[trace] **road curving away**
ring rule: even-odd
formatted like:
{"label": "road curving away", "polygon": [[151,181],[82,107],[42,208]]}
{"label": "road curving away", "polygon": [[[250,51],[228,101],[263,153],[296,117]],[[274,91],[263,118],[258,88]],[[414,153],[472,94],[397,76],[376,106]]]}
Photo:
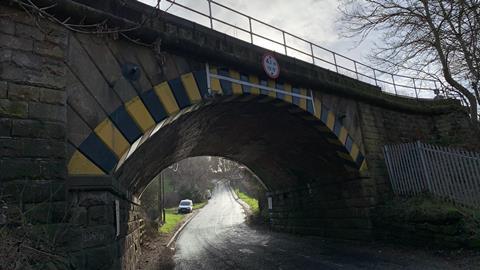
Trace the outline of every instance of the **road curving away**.
{"label": "road curving away", "polygon": [[386,269],[480,269],[480,257],[465,259],[446,259],[439,256],[433,256],[424,251],[402,249],[376,244],[372,244],[327,240],[315,237],[303,237],[271,232],[264,230],[257,230],[246,225],[244,212],[242,208],[233,197],[229,185],[220,181],[215,188],[211,200],[190,222],[184,229],[179,236],[176,243],[175,268],[180,270],[221,269]]}

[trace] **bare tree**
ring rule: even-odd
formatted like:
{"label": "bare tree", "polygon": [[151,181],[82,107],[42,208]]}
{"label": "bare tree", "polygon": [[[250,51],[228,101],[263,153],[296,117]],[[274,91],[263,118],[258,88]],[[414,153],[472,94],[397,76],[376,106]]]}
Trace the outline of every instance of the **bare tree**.
{"label": "bare tree", "polygon": [[385,42],[379,49],[376,55],[377,60],[381,59],[390,68],[412,70],[416,71],[417,75],[438,79],[447,88],[461,95],[469,106],[472,121],[478,128],[478,106],[480,102],[479,88],[480,74],[480,0],[343,0],[340,9],[342,13],[341,24],[350,36],[359,36],[363,39],[373,32],[379,32],[383,35]]}

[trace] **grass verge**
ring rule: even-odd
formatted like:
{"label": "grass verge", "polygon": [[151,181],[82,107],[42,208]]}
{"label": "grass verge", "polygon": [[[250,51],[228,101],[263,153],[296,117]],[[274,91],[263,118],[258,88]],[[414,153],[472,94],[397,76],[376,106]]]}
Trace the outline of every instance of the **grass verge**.
{"label": "grass verge", "polygon": [[[179,214],[177,213],[177,209],[178,208],[174,207],[173,208],[169,208],[165,209],[165,214],[166,222],[159,228],[159,232],[163,234],[168,234],[172,232],[176,229],[178,224],[182,222],[185,219],[186,215],[184,214]],[[193,210],[195,210],[199,209],[203,207],[208,203],[206,202],[202,202],[204,203],[198,203],[193,205]]]}
{"label": "grass verge", "polygon": [[255,215],[259,213],[259,207],[258,200],[252,197],[251,197],[245,193],[240,191],[239,189],[235,189],[235,192],[240,199],[249,205],[249,206],[252,211],[252,215],[253,213]]}

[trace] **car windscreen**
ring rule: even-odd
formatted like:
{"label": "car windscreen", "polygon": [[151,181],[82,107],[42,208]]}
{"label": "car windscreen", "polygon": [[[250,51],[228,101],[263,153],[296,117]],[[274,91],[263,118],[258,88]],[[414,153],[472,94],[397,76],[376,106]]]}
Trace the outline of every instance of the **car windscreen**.
{"label": "car windscreen", "polygon": [[180,205],[183,206],[190,206],[191,204],[191,203],[187,201],[184,201],[180,202]]}

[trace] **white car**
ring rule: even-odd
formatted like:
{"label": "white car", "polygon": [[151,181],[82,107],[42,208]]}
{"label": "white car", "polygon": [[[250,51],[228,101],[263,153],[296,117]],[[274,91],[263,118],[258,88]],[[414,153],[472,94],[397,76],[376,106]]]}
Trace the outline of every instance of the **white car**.
{"label": "white car", "polygon": [[178,208],[178,213],[191,213],[193,209],[193,204],[192,200],[186,199],[185,200],[181,200],[179,205]]}

